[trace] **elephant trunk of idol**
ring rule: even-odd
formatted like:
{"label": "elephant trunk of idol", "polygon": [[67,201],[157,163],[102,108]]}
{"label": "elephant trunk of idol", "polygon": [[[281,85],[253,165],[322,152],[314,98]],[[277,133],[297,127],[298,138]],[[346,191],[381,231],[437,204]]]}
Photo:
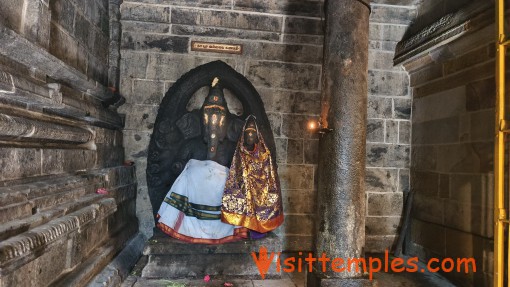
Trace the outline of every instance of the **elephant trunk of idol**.
{"label": "elephant trunk of idol", "polygon": [[210,160],[215,158],[219,141],[218,136],[213,130],[212,132],[207,140],[207,151],[208,149],[207,155],[207,159],[209,159]]}

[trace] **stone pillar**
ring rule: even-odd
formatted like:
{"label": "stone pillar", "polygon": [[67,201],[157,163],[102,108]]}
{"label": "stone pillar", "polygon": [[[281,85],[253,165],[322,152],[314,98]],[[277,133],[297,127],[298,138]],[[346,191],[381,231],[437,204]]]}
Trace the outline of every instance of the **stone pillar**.
{"label": "stone pillar", "polygon": [[[323,254],[329,258],[340,258],[345,259],[362,257],[365,240],[365,193],[364,189],[366,145],[367,82],[368,66],[368,41],[370,8],[368,0],[331,0],[325,2],[326,24],[324,46],[321,125],[332,130],[321,136],[319,154],[319,169],[316,242],[315,256],[319,257]],[[356,272],[354,265],[351,272],[336,272],[331,268],[331,261],[326,264],[326,269],[322,270],[322,263],[315,264],[313,273],[308,274],[306,286],[373,286],[367,279],[362,278],[363,270]],[[346,262],[340,267],[347,267]]]}

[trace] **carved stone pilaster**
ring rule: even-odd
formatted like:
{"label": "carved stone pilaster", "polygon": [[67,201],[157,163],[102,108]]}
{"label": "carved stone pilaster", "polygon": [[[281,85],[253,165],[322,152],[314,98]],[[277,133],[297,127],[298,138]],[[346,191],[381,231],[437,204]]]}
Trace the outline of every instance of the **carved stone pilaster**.
{"label": "carved stone pilaster", "polygon": [[451,42],[465,34],[475,31],[484,27],[493,22],[494,9],[493,4],[487,1],[473,1],[472,4],[456,12],[448,14],[444,16],[434,23],[423,29],[417,33],[409,35],[397,44],[394,60],[394,65],[404,64],[425,54],[434,49]]}

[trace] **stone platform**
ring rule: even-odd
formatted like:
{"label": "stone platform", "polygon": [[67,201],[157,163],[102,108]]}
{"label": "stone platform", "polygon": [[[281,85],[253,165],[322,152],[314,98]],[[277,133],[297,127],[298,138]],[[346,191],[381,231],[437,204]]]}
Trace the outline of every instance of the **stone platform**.
{"label": "stone platform", "polygon": [[246,240],[230,243],[216,245],[198,244],[191,244],[171,238],[158,230],[152,238],[148,242],[143,252],[144,258],[147,262],[141,271],[141,278],[165,278],[169,279],[184,278],[202,278],[207,275],[214,276],[227,276],[231,278],[250,279],[261,279],[259,271],[252,256],[252,252],[256,252],[258,257],[259,249],[263,246],[267,248],[268,253],[275,252],[273,263],[267,273],[265,278],[281,278],[281,273],[276,268],[277,253],[282,252],[282,240],[276,235],[271,233],[265,238],[257,240]]}

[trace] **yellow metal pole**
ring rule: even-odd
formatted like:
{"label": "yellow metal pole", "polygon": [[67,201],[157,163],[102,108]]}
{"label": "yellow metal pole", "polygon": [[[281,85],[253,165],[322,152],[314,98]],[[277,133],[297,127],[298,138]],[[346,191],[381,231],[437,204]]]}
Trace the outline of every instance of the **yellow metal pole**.
{"label": "yellow metal pole", "polygon": [[504,0],[496,0],[496,54],[496,85],[497,93],[496,98],[495,147],[494,179],[495,211],[494,258],[494,287],[503,287],[504,277],[504,264],[505,260],[504,247],[504,224],[503,220],[506,220],[504,185],[505,139],[505,135],[501,127],[504,121],[505,113],[505,47],[501,44],[505,42],[504,27]]}

